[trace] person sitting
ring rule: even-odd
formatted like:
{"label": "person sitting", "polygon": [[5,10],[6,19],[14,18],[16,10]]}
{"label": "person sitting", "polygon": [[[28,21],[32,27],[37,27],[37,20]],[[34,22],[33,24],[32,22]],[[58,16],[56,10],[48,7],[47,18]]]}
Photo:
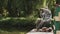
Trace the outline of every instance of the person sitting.
{"label": "person sitting", "polygon": [[41,18],[43,19],[39,19],[37,22],[37,27],[36,25],[37,31],[43,27],[45,27],[49,28],[50,27],[52,15],[50,10],[47,8],[41,8],[40,11],[40,18]]}

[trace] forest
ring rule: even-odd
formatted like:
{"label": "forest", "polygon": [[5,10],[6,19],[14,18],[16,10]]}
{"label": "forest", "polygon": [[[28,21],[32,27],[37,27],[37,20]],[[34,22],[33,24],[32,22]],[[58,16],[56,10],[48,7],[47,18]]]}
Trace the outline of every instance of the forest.
{"label": "forest", "polygon": [[[48,7],[51,11],[52,12],[52,16],[54,16],[54,12],[55,8],[56,0],[0,0],[0,31],[1,33],[0,34],[18,34],[16,33],[20,34],[24,34],[34,28],[35,28],[36,24],[35,23],[36,20],[39,16],[40,7],[41,8],[48,6]],[[57,2],[58,4],[60,0],[58,0]]]}

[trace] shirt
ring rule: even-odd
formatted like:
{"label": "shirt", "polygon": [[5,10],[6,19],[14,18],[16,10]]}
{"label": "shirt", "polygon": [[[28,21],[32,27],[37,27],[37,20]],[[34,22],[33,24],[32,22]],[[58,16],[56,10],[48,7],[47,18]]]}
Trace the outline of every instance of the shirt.
{"label": "shirt", "polygon": [[52,15],[50,10],[48,9],[43,9],[42,8],[43,12],[41,12],[40,17],[41,15],[41,19],[42,17],[44,22],[47,21],[51,21]]}

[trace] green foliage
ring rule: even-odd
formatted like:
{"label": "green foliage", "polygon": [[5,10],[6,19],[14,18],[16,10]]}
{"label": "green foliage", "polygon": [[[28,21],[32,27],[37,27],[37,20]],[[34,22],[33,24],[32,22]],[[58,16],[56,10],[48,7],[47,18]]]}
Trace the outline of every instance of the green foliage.
{"label": "green foliage", "polygon": [[35,28],[35,22],[34,24],[35,20],[30,20],[32,19],[28,20],[30,19],[8,19],[10,20],[6,20],[0,21],[0,27],[3,31],[3,29],[8,31],[12,29],[15,30],[13,29],[21,30],[19,31],[24,30],[28,30],[26,31],[33,29],[31,28]]}
{"label": "green foliage", "polygon": [[[0,14],[4,17],[8,17],[6,16],[13,17],[27,17],[28,15],[28,17],[32,15],[35,17],[38,17],[35,15],[39,15],[36,13],[38,13],[38,9],[39,11],[41,7],[46,6],[48,5],[50,9],[54,6],[55,2],[54,4],[55,0],[0,0]],[[37,10],[37,11],[36,12],[36,10]]]}
{"label": "green foliage", "polygon": [[[47,6],[48,4],[48,6],[51,10],[52,11],[54,11],[54,3],[55,5],[54,1],[57,2],[54,0],[0,0],[0,29],[3,30],[8,31],[13,31],[17,30],[22,31],[28,31],[32,29],[33,28],[35,28],[36,24],[35,23],[36,17],[39,17],[39,12],[40,8],[44,7],[42,6]],[[19,18],[20,17],[26,17],[24,18]],[[10,18],[6,18],[7,17],[11,17]],[[5,32],[2,33],[5,34],[7,32],[3,33]],[[12,34],[14,33],[15,34],[14,31]],[[18,18],[14,18],[17,17],[18,17]],[[53,13],[55,12],[51,12]],[[2,17],[6,17],[4,18]],[[9,33],[10,33],[11,32],[9,32]]]}

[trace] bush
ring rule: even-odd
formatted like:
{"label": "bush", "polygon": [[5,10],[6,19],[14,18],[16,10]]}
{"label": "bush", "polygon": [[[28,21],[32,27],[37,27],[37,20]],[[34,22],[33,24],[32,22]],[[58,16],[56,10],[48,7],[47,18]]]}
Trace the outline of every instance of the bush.
{"label": "bush", "polygon": [[35,22],[34,24],[35,20],[29,19],[8,19],[10,20],[6,20],[0,21],[0,28],[3,29],[7,30],[11,29],[24,30],[32,30],[30,29],[35,28]]}

